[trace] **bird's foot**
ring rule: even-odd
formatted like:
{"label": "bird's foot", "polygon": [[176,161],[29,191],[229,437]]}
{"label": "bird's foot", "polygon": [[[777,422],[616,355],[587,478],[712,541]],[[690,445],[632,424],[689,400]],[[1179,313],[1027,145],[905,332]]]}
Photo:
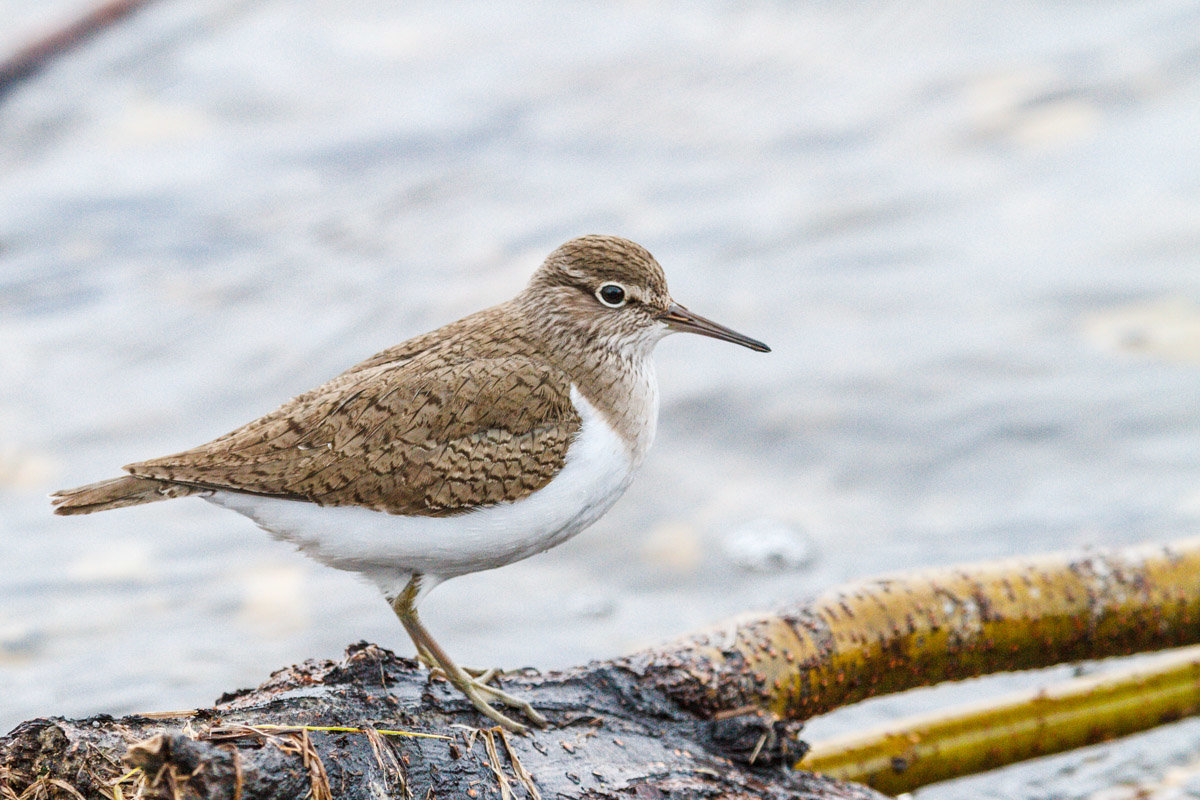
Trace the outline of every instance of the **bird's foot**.
{"label": "bird's foot", "polygon": [[[422,650],[418,650],[417,661],[429,669],[433,676],[449,680],[449,676],[431,654]],[[495,668],[484,669],[465,667],[459,667],[463,672],[483,684],[489,684],[494,677],[501,673]]]}
{"label": "bird's foot", "polygon": [[514,733],[523,734],[528,732],[528,727],[497,711],[488,701],[487,697],[519,711],[537,727],[544,728],[549,724],[547,719],[535,709],[529,702],[489,684],[486,679],[493,677],[495,670],[489,670],[480,677],[471,677],[464,672],[462,682],[451,679],[452,683],[470,700],[477,710],[493,721]]}
{"label": "bird's foot", "polygon": [[441,675],[468,698],[478,711],[499,725],[515,733],[526,734],[529,728],[495,709],[488,699],[518,710],[536,726],[547,727],[548,720],[534,709],[531,704],[489,684],[498,672],[493,669],[480,671],[466,670],[458,666],[432,637],[420,622],[414,603],[420,588],[420,575],[414,575],[401,594],[391,600],[391,605],[416,647],[419,660],[430,668],[432,675]]}
{"label": "bird's foot", "polygon": [[437,661],[431,653],[420,649],[417,658],[429,668],[432,676],[446,679],[467,697],[478,710],[490,719],[511,731],[522,734],[528,732],[528,727],[496,710],[487,698],[492,698],[501,704],[517,709],[537,727],[547,727],[548,721],[529,703],[490,684],[499,672],[494,667],[485,670],[459,667],[451,662],[448,669]]}

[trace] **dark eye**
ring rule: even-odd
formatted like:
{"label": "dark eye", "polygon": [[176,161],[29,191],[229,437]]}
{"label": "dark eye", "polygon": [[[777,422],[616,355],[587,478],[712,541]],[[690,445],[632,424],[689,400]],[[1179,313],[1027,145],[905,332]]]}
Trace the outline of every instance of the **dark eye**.
{"label": "dark eye", "polygon": [[618,308],[624,306],[627,300],[625,288],[619,284],[615,283],[607,283],[600,286],[596,292],[596,296],[603,305],[613,308]]}

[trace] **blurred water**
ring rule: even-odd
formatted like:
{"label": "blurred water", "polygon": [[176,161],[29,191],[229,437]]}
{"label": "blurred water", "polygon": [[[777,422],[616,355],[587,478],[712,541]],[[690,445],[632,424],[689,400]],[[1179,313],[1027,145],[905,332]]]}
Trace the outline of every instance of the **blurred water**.
{"label": "blurred water", "polygon": [[[29,716],[194,707],[303,657],[332,656],[362,637],[408,653],[411,647],[376,592],[347,575],[316,567],[232,514],[191,499],[83,518],[52,518],[45,493],[116,474],[121,464],[184,448],[226,431],[379,349],[515,293],[548,250],[575,234],[609,231],[642,241],[664,265],[678,300],[774,346],[766,357],[707,340],[673,337],[658,348],[663,404],[658,443],[626,498],[589,531],[548,555],[442,586],[423,607],[429,626],[464,663],[554,667],[620,653],[749,609],[880,571],[1086,545],[1172,539],[1200,528],[1200,2],[458,4],[225,0],[202,5],[164,0],[61,62],[0,104],[0,729]],[[1088,795],[1077,757],[926,791],[927,797]],[[1200,748],[1195,724],[1104,749],[1096,785],[1166,772]],[[766,518],[813,548],[783,573],[748,568],[727,547],[731,534]],[[871,703],[814,725],[814,734],[900,713],[976,688]],[[78,3],[4,0],[5,46]]]}

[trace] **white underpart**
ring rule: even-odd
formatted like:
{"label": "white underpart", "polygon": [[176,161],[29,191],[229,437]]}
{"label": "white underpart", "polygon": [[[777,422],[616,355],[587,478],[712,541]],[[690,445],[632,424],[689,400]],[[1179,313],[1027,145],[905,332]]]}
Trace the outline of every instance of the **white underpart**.
{"label": "white underpart", "polygon": [[398,593],[414,572],[425,575],[421,595],[445,579],[505,565],[554,547],[583,530],[605,513],[627,488],[642,453],[632,453],[602,414],[572,386],[571,399],[581,419],[580,431],[568,449],[563,469],[545,486],[522,499],[486,507],[450,517],[404,516],[352,506],[319,506],[313,503],[218,490],[205,497],[212,502],[247,516],[278,539],[288,541],[319,562],[335,568],[363,573],[391,597]]}

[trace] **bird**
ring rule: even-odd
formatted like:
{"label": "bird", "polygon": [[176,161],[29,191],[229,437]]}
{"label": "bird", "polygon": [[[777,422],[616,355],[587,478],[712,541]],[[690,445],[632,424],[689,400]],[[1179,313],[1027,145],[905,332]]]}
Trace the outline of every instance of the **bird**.
{"label": "bird", "polygon": [[509,730],[524,734],[529,727],[497,709],[494,704],[514,709],[539,728],[549,723],[532,705],[492,684],[496,671],[469,671],[457,665],[422,624],[416,606],[436,585],[452,578],[509,564],[560,544],[601,518],[625,491],[655,438],[660,398],[651,351],[665,335],[688,331],[768,353],[767,345],[699,315],[672,300],[662,267],[644,247],[617,236],[589,235],[570,240],[550,253],[521,292],[511,299],[384,350],[231,432],[184,452],[125,465],[123,476],[51,494],[54,514],[75,515],[194,495],[240,514],[324,565],[361,574],[381,591],[414,644],[419,659],[459,690],[481,714]]}

